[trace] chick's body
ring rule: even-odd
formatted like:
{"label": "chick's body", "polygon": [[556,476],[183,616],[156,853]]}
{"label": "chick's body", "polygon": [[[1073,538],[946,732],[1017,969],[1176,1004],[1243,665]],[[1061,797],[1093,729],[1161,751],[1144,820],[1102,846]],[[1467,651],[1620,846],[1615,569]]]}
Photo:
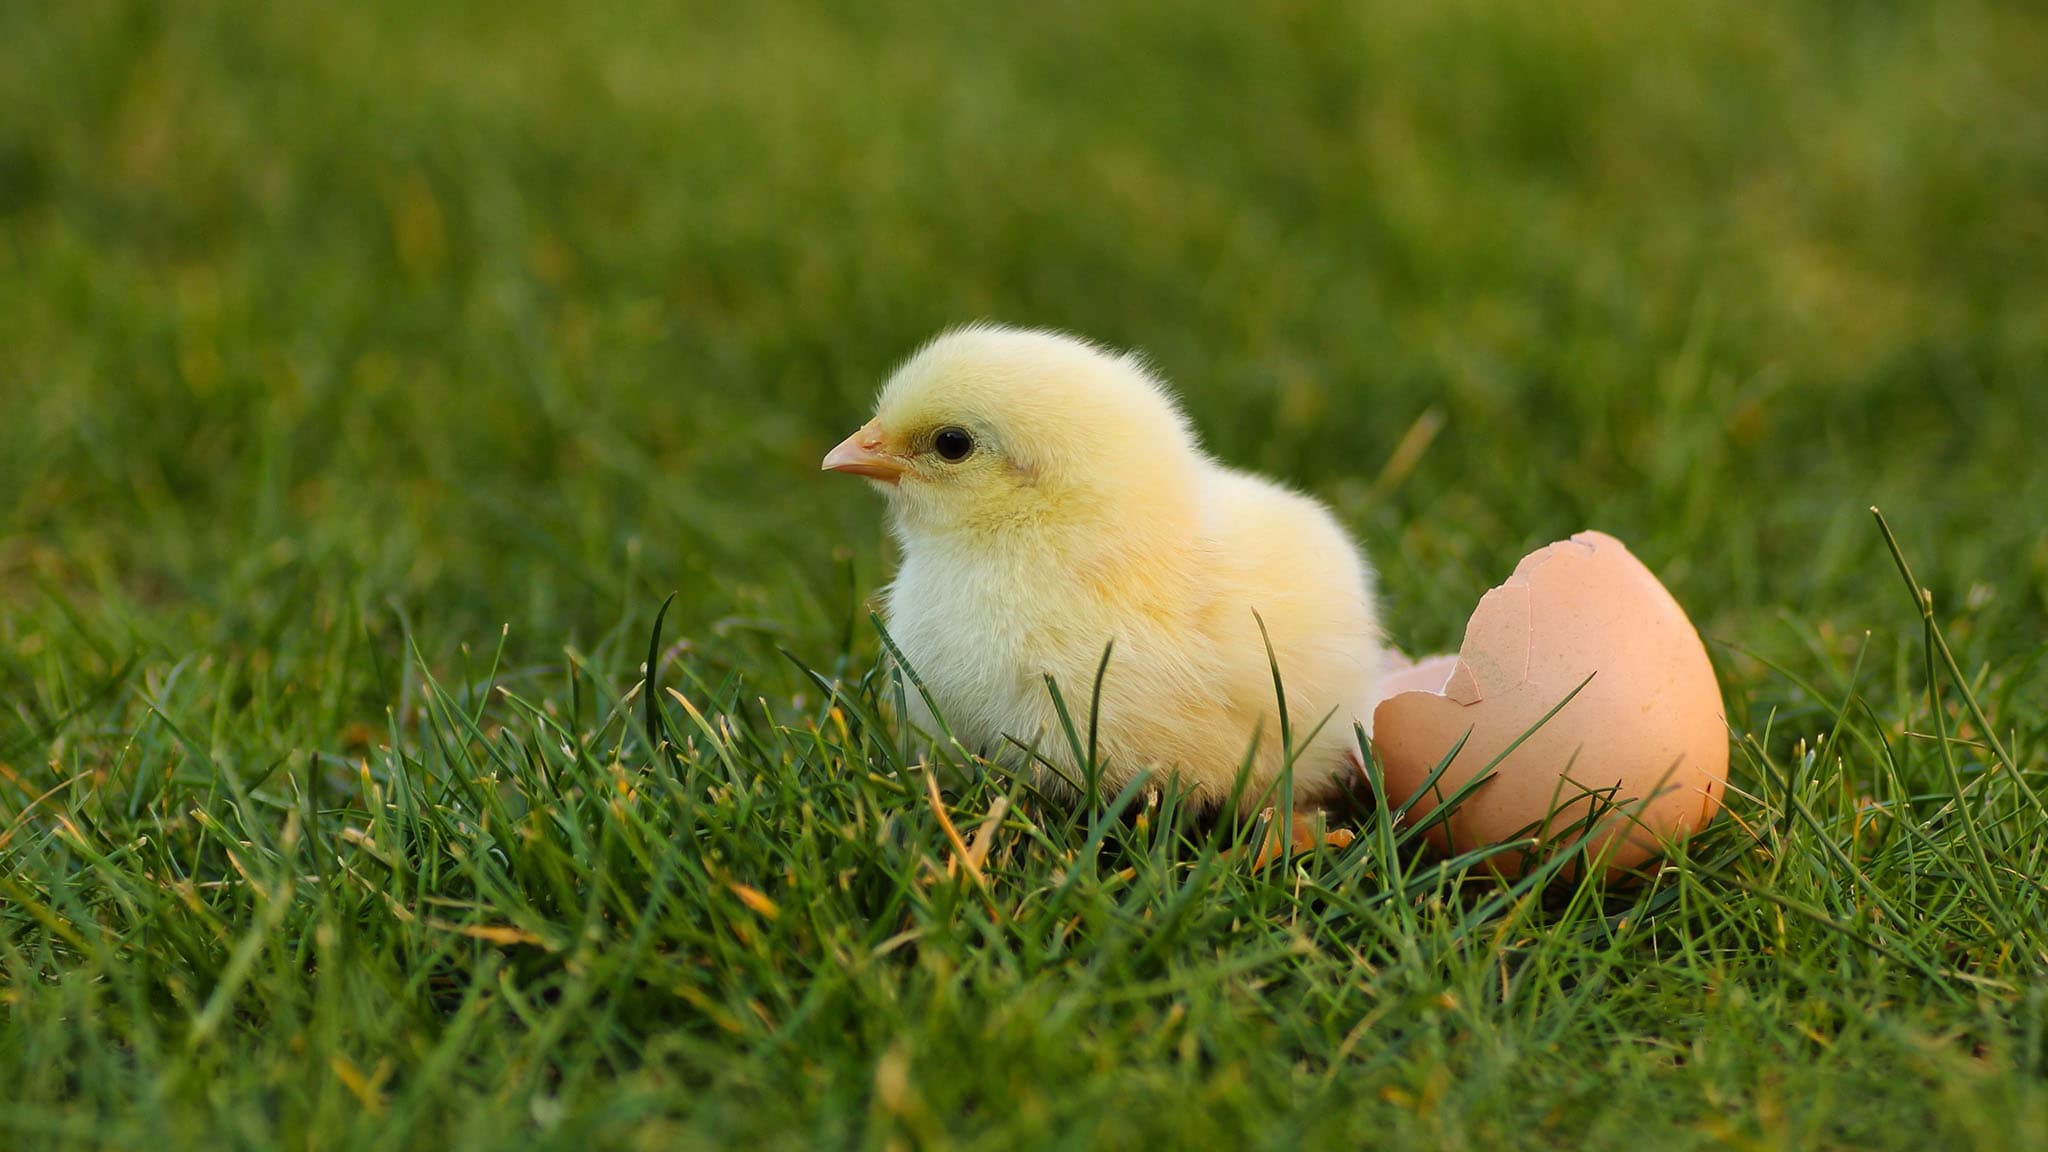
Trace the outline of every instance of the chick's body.
{"label": "chick's body", "polygon": [[[1326,799],[1344,778],[1356,747],[1352,723],[1370,720],[1381,651],[1370,568],[1328,510],[1311,498],[1215,463],[1202,452],[1176,405],[1139,362],[1057,334],[982,327],[943,335],[907,362],[884,389],[875,420],[829,457],[826,464],[884,481],[903,563],[885,598],[888,629],[955,737],[972,750],[1018,762],[1030,746],[1070,783],[1082,777],[1044,678],[1053,676],[1085,741],[1091,695],[1106,646],[1113,645],[1094,726],[1103,787],[1112,792],[1148,766],[1211,804],[1227,797],[1250,753],[1247,796],[1265,795],[1284,766],[1280,701],[1271,672],[1277,662],[1296,751],[1292,789],[1301,807]],[[936,734],[938,721],[915,700],[912,719]]]}

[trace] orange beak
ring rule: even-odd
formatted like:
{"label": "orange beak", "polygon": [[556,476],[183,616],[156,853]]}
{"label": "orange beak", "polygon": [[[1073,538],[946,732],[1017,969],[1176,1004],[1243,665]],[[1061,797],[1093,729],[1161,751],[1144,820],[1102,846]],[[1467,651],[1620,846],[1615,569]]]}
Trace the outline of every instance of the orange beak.
{"label": "orange beak", "polygon": [[909,466],[906,458],[884,451],[885,438],[878,423],[871,420],[835,447],[822,461],[822,470],[862,476],[886,483],[895,484]]}

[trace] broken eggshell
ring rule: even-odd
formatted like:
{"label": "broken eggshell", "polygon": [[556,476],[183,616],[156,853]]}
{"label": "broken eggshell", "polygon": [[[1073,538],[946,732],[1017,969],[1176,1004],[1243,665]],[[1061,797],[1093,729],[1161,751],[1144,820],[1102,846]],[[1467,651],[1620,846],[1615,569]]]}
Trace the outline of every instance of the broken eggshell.
{"label": "broken eggshell", "polygon": [[[1613,873],[1651,861],[1669,844],[1712,820],[1725,789],[1729,744],[1718,684],[1699,635],[1665,587],[1616,538],[1589,530],[1524,557],[1508,581],[1484,595],[1469,624],[1459,653],[1393,669],[1383,678],[1372,731],[1389,799],[1397,805],[1415,795],[1444,757],[1465,740],[1441,778],[1411,808],[1407,820],[1421,820],[1504,752],[1492,775],[1426,834],[1447,854],[1534,836],[1547,848],[1575,840],[1592,828],[1588,856]],[[1519,874],[1528,854],[1508,849],[1487,860],[1502,874]]]}

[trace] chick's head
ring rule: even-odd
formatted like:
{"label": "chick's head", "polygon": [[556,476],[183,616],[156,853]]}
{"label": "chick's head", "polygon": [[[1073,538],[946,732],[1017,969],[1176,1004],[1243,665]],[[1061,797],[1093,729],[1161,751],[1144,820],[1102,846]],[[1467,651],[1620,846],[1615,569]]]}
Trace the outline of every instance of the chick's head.
{"label": "chick's head", "polygon": [[1114,353],[1062,334],[978,325],[944,334],[923,347],[895,372],[882,390],[874,418],[826,456],[823,468],[868,477],[889,497],[896,531],[907,541],[964,535],[986,536],[1148,526],[1162,527],[1189,513],[1201,456],[1188,424],[1171,397],[1135,357]]}

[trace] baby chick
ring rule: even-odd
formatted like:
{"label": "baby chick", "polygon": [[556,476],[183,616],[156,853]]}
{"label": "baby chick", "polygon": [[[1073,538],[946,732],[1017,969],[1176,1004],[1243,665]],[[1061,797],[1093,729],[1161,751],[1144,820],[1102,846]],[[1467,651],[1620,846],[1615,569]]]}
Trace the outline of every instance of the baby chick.
{"label": "baby chick", "polygon": [[[1206,455],[1173,398],[1140,360],[1054,332],[977,325],[941,335],[900,366],[881,392],[875,417],[825,456],[823,469],[869,478],[887,498],[902,565],[886,594],[886,627],[953,734],[970,749],[1017,764],[1034,748],[1069,786],[1083,779],[1044,677],[1054,677],[1085,742],[1090,698],[1106,647],[1114,643],[1095,720],[1098,769],[1104,794],[1111,796],[1143,768],[1174,778],[1200,804],[1212,806],[1230,796],[1250,752],[1245,801],[1275,805],[1285,760],[1280,700],[1271,671],[1277,662],[1295,754],[1292,786],[1298,812],[1330,799],[1356,771],[1354,723],[1370,724],[1382,654],[1371,568],[1327,509],[1310,497],[1224,466]],[[913,722],[936,734],[935,719],[912,692]]]}

